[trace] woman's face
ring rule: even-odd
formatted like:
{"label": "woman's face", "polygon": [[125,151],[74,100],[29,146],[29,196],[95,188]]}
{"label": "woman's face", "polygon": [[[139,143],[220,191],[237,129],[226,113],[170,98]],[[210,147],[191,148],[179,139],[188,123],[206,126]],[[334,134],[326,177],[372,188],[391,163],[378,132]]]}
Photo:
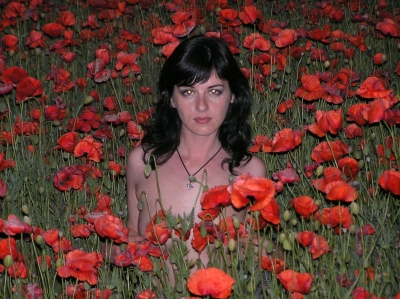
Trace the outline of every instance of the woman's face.
{"label": "woman's face", "polygon": [[196,84],[192,86],[174,86],[171,102],[172,107],[176,108],[182,123],[182,133],[190,133],[201,136],[205,136],[215,134],[216,136],[218,130],[226,116],[229,105],[234,102],[234,95],[232,94],[227,81],[219,79],[214,70],[210,77],[206,82]]}

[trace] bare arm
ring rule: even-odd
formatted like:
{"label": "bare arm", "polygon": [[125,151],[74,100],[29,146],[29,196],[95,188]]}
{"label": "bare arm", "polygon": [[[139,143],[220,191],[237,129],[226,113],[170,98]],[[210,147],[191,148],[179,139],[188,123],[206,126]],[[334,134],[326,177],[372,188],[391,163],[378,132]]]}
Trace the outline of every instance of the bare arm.
{"label": "bare arm", "polygon": [[143,162],[141,158],[142,154],[142,150],[140,146],[131,151],[128,158],[127,162],[126,171],[127,199],[128,217],[128,221],[127,226],[129,229],[129,242],[139,242],[144,240],[144,237],[139,235],[139,230],[138,228],[140,212],[138,208],[138,199],[136,196],[136,183],[138,180],[138,176],[144,174],[144,166]]}

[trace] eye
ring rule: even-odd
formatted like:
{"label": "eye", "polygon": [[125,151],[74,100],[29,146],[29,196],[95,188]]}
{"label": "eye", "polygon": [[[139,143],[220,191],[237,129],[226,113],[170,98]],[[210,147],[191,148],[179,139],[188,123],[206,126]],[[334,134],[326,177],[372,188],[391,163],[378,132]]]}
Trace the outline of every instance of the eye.
{"label": "eye", "polygon": [[182,91],[182,94],[186,96],[188,96],[193,95],[193,91],[191,90],[186,90]]}
{"label": "eye", "polygon": [[210,93],[214,95],[218,95],[221,94],[221,91],[216,89],[212,89],[211,88]]}

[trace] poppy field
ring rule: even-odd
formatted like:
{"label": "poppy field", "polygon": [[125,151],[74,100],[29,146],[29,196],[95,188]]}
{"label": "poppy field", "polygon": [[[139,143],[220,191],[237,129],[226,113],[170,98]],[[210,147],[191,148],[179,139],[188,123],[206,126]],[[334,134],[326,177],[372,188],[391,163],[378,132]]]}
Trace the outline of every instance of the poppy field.
{"label": "poppy field", "polygon": [[[22,0],[16,1],[0,0],[0,298],[96,298],[100,299],[115,298],[352,298],[357,299],[400,298],[400,108],[400,4],[390,0],[273,1],[231,0],[177,0],[165,1],[143,0]],[[250,84],[253,97],[252,125],[253,139],[248,151],[266,161],[267,178],[252,177],[246,174],[233,178],[229,185],[206,189],[198,196],[204,211],[199,215],[175,215],[173,210],[159,210],[147,227],[145,243],[128,242],[125,168],[128,152],[141,143],[147,123],[151,122],[157,98],[157,78],[164,62],[181,40],[199,33],[225,40]],[[236,217],[224,217],[224,208],[230,205],[247,210],[247,220],[242,224]],[[198,252],[207,252],[210,263],[200,268],[200,260],[187,260],[188,245]],[[118,244],[122,251],[112,262],[103,254],[102,244]],[[144,198],[139,200],[138,209],[147,209]],[[262,281],[267,270],[270,276],[266,284]]]}

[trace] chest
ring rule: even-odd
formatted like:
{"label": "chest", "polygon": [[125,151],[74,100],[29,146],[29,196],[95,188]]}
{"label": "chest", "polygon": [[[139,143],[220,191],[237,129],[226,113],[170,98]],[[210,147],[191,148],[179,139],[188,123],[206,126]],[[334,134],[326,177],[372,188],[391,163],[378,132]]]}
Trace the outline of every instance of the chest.
{"label": "chest", "polygon": [[200,202],[202,193],[205,186],[212,187],[229,184],[230,171],[221,168],[220,162],[210,163],[195,175],[197,182],[191,182],[192,188],[187,187],[190,182],[186,171],[180,161],[174,159],[157,168],[157,173],[153,170],[149,177],[142,176],[136,183],[136,195],[137,199],[142,201],[143,207],[139,217],[139,232],[144,232],[151,218],[158,210],[162,209],[167,210],[171,209],[172,213],[176,215],[188,215],[194,208],[195,220],[197,223],[200,219],[196,216],[202,211]]}

